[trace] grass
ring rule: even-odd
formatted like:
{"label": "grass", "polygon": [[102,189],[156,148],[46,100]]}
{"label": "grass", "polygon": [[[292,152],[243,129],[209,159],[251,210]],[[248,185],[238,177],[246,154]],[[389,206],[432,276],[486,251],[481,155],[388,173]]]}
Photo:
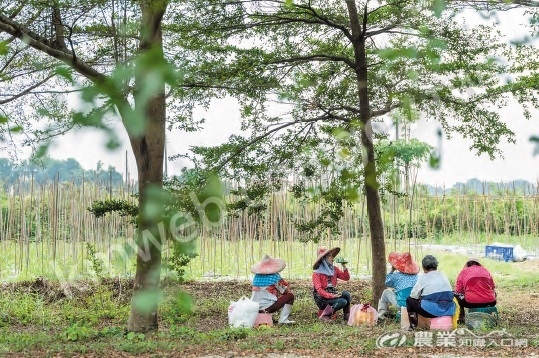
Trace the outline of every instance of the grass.
{"label": "grass", "polygon": [[[249,268],[266,254],[285,259],[287,266],[282,275],[290,279],[308,279],[311,274],[311,265],[319,245],[342,247],[341,255],[349,260],[349,267],[354,278],[370,276],[372,268],[370,256],[370,244],[368,240],[359,239],[339,240],[319,244],[284,241],[260,241],[252,240],[236,241],[206,239],[198,242],[199,256],[192,260],[186,269],[186,280],[197,280],[249,279],[251,275]],[[111,242],[113,249],[110,256],[106,251],[97,251],[94,257],[84,256],[84,260],[77,261],[69,253],[65,254],[60,249],[56,261],[29,260],[28,268],[18,272],[14,268],[20,257],[18,244],[11,242],[3,242],[4,251],[0,259],[0,279],[4,282],[14,282],[24,280],[32,280],[39,276],[62,282],[97,279],[101,276],[106,277],[133,277],[135,265],[134,259],[131,255],[126,263],[119,251],[124,239],[119,239]],[[523,242],[523,238],[514,237],[510,239],[500,237],[494,238],[489,242],[478,243],[468,237],[469,242],[465,242],[466,238],[451,236],[444,239],[445,245],[437,245],[433,240],[421,242],[422,245],[408,245],[406,241],[389,241],[385,252],[398,251],[410,251],[418,263],[425,254],[434,254],[440,260],[440,269],[453,281],[469,255],[483,257],[486,243],[511,241],[513,245]],[[523,285],[539,281],[539,270],[531,271],[523,271],[515,264],[483,259],[483,264],[498,278],[505,278]],[[93,268],[92,257],[102,263],[103,272],[98,274]],[[34,243],[30,245],[30,256],[35,255],[39,245]],[[164,269],[162,277],[175,277],[175,272]],[[69,245],[59,245],[59,248],[71,249]],[[168,256],[168,250],[164,250],[164,258]]]}
{"label": "grass", "polygon": [[[309,281],[292,281],[293,290],[297,298],[294,306],[293,317],[298,323],[292,326],[282,326],[269,329],[233,329],[227,327],[226,311],[230,302],[249,292],[249,283],[236,281],[211,283],[191,282],[183,284],[168,280],[164,282],[164,300],[159,309],[160,332],[146,334],[126,333],[125,326],[129,312],[129,294],[119,290],[118,280],[105,280],[100,283],[86,283],[86,290],[76,291],[72,299],[61,296],[62,288],[57,284],[50,282],[26,282],[3,287],[0,297],[0,304],[3,314],[0,323],[0,355],[9,352],[25,356],[46,356],[88,354],[103,356],[116,352],[133,355],[146,354],[165,355],[180,354],[184,356],[206,354],[226,354],[230,352],[258,354],[293,352],[303,355],[323,355],[331,352],[343,356],[371,355],[375,353],[383,353],[376,345],[376,338],[388,332],[398,330],[399,325],[393,322],[381,324],[375,327],[350,327],[342,323],[328,325],[316,319]],[[500,291],[500,314],[502,318],[500,329],[504,329],[515,337],[529,337],[529,349],[537,349],[539,328],[533,320],[526,321],[527,316],[533,317],[539,313],[539,308],[533,305],[527,306],[527,311],[523,313],[522,306],[513,306],[511,299],[520,295],[528,295],[535,290],[533,286],[516,287],[502,278],[499,283],[507,288]],[[355,303],[365,302],[368,296],[369,285],[367,281],[353,280],[339,285],[351,292]],[[185,291],[194,299],[192,307],[185,303]],[[405,349],[413,349],[413,334],[408,339]],[[126,280],[122,285],[127,286],[133,283]]]}

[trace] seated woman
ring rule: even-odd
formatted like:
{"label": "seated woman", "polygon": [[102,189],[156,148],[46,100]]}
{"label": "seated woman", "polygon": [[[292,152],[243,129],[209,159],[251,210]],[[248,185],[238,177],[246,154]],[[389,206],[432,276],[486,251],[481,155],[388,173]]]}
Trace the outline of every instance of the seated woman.
{"label": "seated woman", "polygon": [[407,252],[400,254],[396,252],[393,252],[389,254],[388,260],[392,266],[390,271],[386,276],[385,286],[389,288],[384,290],[378,304],[378,319],[384,319],[387,312],[390,306],[395,306],[400,313],[400,307],[406,305],[406,300],[417,281],[419,270],[419,266],[412,258],[411,254]]}
{"label": "seated woman", "polygon": [[343,308],[343,319],[347,322],[349,318],[350,310],[350,294],[346,291],[338,292],[336,288],[337,283],[337,279],[348,281],[350,277],[348,269],[346,267],[345,263],[341,263],[343,271],[333,265],[334,257],[340,252],[340,247],[335,247],[329,250],[322,248],[318,248],[318,256],[312,267],[314,271],[312,275],[313,287],[313,296],[316,304],[322,312],[319,319],[325,321],[331,321],[333,313]]}
{"label": "seated woman", "polygon": [[252,284],[252,295],[251,299],[259,304],[259,313],[272,313],[277,311],[282,308],[278,322],[280,324],[291,324],[295,322],[288,319],[291,312],[293,303],[295,298],[289,287],[289,283],[282,279],[279,273],[285,268],[286,264],[284,260],[280,259],[272,258],[266,254],[262,261],[252,266],[250,271],[255,274]]}
{"label": "seated woman", "polygon": [[477,258],[469,258],[457,278],[455,290],[454,294],[461,308],[458,321],[460,323],[464,323],[465,315],[464,307],[473,308],[493,307],[497,304],[496,299],[495,285],[492,277],[489,271],[483,266],[482,266]]}
{"label": "seated woman", "polygon": [[427,318],[432,318],[444,316],[453,316],[456,311],[456,305],[453,299],[453,294],[451,285],[446,275],[441,272],[437,271],[438,263],[437,259],[431,255],[426,255],[422,261],[422,265],[424,274],[419,276],[417,282],[412,289],[410,296],[405,300],[410,322],[410,329],[416,329],[418,322],[418,314]]}

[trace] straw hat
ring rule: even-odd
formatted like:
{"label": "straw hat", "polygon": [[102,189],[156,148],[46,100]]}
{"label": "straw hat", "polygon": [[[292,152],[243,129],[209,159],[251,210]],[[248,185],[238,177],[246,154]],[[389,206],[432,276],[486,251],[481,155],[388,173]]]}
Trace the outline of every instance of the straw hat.
{"label": "straw hat", "polygon": [[284,260],[276,258],[271,258],[268,254],[262,259],[263,260],[252,266],[251,265],[250,271],[255,274],[273,274],[277,273],[281,271],[285,268],[286,264]]}
{"label": "straw hat", "polygon": [[389,253],[388,259],[391,265],[397,270],[403,273],[410,274],[417,274],[419,271],[419,266],[412,258],[411,253],[407,252],[401,254],[396,252]]}
{"label": "straw hat", "polygon": [[335,247],[329,250],[325,248],[322,247],[317,250],[317,254],[318,256],[313,265],[313,269],[317,269],[321,260],[327,255],[331,253],[334,258],[340,251],[340,247]]}

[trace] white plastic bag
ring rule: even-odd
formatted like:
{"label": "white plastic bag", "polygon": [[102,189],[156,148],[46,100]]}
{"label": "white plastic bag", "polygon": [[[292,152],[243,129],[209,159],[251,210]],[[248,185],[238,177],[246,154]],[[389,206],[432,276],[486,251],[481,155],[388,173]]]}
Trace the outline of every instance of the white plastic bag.
{"label": "white plastic bag", "polygon": [[240,327],[249,328],[253,327],[257,317],[259,309],[259,304],[255,302],[244,296],[236,302],[231,302],[229,309],[229,325],[233,327],[239,328]]}
{"label": "white plastic bag", "polygon": [[228,309],[228,320],[230,326],[232,323],[232,313],[235,307],[236,303],[236,302],[231,301],[229,306]]}
{"label": "white plastic bag", "polygon": [[358,304],[351,307],[348,323],[349,326],[358,326],[362,325],[373,326],[377,324],[378,314],[376,310],[368,304]]}

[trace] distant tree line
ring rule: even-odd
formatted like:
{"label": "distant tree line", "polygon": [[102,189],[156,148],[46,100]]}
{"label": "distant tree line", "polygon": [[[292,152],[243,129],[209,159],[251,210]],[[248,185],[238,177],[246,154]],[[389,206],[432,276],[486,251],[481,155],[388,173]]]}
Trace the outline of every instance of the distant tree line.
{"label": "distant tree line", "polygon": [[16,185],[20,184],[25,187],[33,180],[35,184],[49,183],[57,180],[60,182],[73,182],[78,185],[82,184],[83,177],[85,182],[102,183],[117,185],[121,184],[124,180],[123,175],[112,166],[105,168],[102,162],[98,161],[95,169],[84,170],[78,161],[72,158],[61,160],[46,157],[37,162],[26,160],[20,163],[15,163],[7,158],[0,158],[0,182],[4,189]]}

